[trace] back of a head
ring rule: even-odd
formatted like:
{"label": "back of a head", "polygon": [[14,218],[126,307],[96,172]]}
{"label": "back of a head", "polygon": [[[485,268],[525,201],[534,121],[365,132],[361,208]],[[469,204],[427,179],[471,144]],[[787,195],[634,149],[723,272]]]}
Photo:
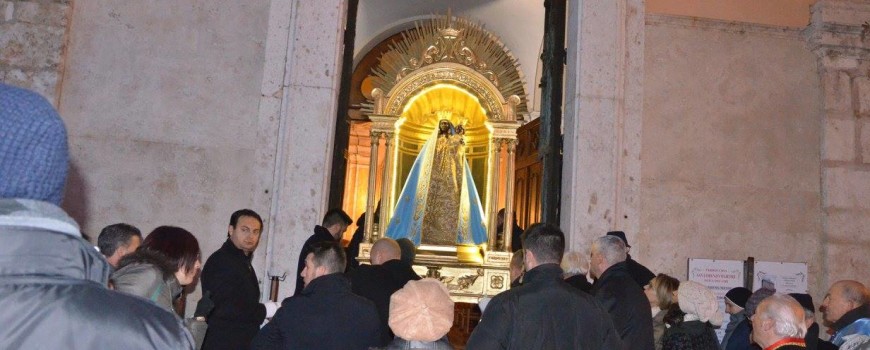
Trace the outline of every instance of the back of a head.
{"label": "back of a head", "polygon": [[161,253],[168,258],[175,265],[178,270],[190,271],[194,268],[196,263],[201,257],[201,253],[198,241],[190,232],[182,228],[170,226],[161,226],[154,229],[143,241],[139,249],[145,249]]}
{"label": "back of a head", "polygon": [[623,240],[617,236],[611,235],[605,235],[595,239],[592,244],[592,250],[597,252],[603,256],[609,266],[625,261],[627,257],[627,249]]}
{"label": "back of a head", "polygon": [[783,338],[792,337],[803,338],[807,330],[804,321],[804,314],[803,307],[792,297],[786,294],[776,293],[762,300],[758,310],[761,316],[775,321],[775,325],[774,330],[775,334]]}
{"label": "back of a head", "polygon": [[539,264],[553,263],[560,264],[564,253],[565,241],[563,232],[555,225],[543,223],[537,223],[529,227],[523,234],[523,249],[531,252]]}
{"label": "back of a head", "polygon": [[440,281],[430,278],[426,278],[418,281],[410,281],[401,289],[392,294],[390,301],[389,326],[397,336],[403,339],[413,341],[431,342],[442,338],[448,333],[453,324],[454,314],[454,304],[446,287]]}
{"label": "back of a head", "polygon": [[566,275],[586,275],[588,268],[588,263],[587,263],[584,255],[579,252],[573,251],[569,251],[564,254],[562,259],[561,266],[563,270]]}
{"label": "back of a head", "polygon": [[97,243],[101,253],[106,256],[112,256],[118,248],[125,246],[130,243],[131,238],[135,236],[141,237],[141,231],[137,228],[131,225],[123,223],[117,223],[104,227],[99,234]]}
{"label": "back of a head", "polygon": [[401,258],[401,249],[398,243],[393,239],[384,237],[377,240],[371,247],[370,255],[372,258],[372,264],[381,264],[387,261]]}
{"label": "back of a head", "polygon": [[662,310],[666,310],[672,306],[676,302],[673,292],[678,291],[681,284],[679,280],[666,274],[660,273],[650,281],[650,284],[656,294],[659,306]]}
{"label": "back of a head", "polygon": [[43,97],[30,91],[0,83],[0,198],[12,198],[38,200],[60,205],[68,170],[68,155],[67,134],[63,122],[51,104]]}
{"label": "back of a head", "polygon": [[413,265],[416,255],[416,247],[411,239],[405,238],[401,238],[395,241],[399,244],[401,251],[401,260],[409,264],[409,265]]}
{"label": "back of a head", "polygon": [[524,251],[525,250],[522,249],[515,251],[512,255],[510,262],[510,268],[513,269],[517,269],[521,270],[523,269],[524,257]]}
{"label": "back of a head", "polygon": [[346,225],[345,226],[349,225],[353,222],[349,215],[342,210],[337,208],[335,208],[327,211],[322,221],[322,227],[327,227],[327,228],[336,224]]}
{"label": "back of a head", "polygon": [[328,241],[326,242],[319,242],[311,245],[311,253],[313,257],[313,261],[316,266],[326,268],[326,274],[339,273],[344,272],[346,265],[346,255],[339,242],[333,241]]}
{"label": "back of a head", "polygon": [[678,289],[678,303],[681,310],[687,314],[694,315],[702,322],[708,322],[715,326],[720,326],[723,320],[723,316],[719,309],[719,302],[715,294],[707,287],[699,283],[692,281],[680,282]]}

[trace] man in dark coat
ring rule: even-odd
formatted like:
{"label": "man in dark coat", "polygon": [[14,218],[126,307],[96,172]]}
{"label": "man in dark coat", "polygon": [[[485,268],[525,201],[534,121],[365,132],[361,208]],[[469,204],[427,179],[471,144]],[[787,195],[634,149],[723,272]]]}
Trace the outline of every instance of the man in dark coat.
{"label": "man in dark coat", "polygon": [[252,343],[252,349],[323,349],[362,350],[377,346],[381,340],[381,329],[376,307],[371,301],[352,293],[350,283],[343,274],[346,262],[345,252],[337,241],[316,243],[312,245],[302,273],[305,288],[301,293],[284,300],[281,307],[275,316],[259,333]]}
{"label": "man in dark coat", "polygon": [[547,224],[536,224],[527,229],[523,243],[527,271],[522,285],[496,295],[488,304],[480,322],[469,338],[466,348],[477,350],[500,349],[621,349],[622,345],[617,332],[605,309],[589,295],[565,283],[559,266],[564,250],[564,236],[558,227]]}
{"label": "man in dark coat", "polygon": [[304,283],[300,272],[304,269],[306,256],[311,252],[311,246],[316,243],[325,242],[330,242],[339,241],[342,235],[347,229],[352,222],[351,218],[341,209],[331,209],[325,214],[321,225],[315,226],[313,234],[306,241],[303,245],[298,259],[297,270],[297,278],[295,288],[294,295],[298,295],[304,289]]}
{"label": "man in dark coat", "polygon": [[609,313],[623,341],[628,349],[649,350],[654,349],[652,318],[649,308],[649,302],[640,286],[630,276],[625,260],[627,255],[626,248],[622,240],[612,235],[605,235],[594,240],[591,247],[590,270],[593,276],[597,278],[592,288],[591,293],[605,308]]}
{"label": "man in dark coat", "polygon": [[401,248],[397,242],[389,238],[381,238],[373,244],[370,253],[371,265],[361,265],[348,273],[351,283],[353,293],[366,298],[374,303],[377,308],[381,324],[381,328],[385,331],[380,346],[385,346],[392,340],[393,336],[388,324],[390,305],[390,298],[394,292],[404,287],[409,280],[419,280],[420,278],[407,263],[401,260]]}
{"label": "man in dark coat", "polygon": [[790,293],[789,295],[795,299],[802,307],[804,311],[804,323],[807,328],[806,334],[804,337],[806,348],[809,350],[835,350],[838,348],[831,343],[820,339],[819,336],[820,327],[815,321],[815,309],[812,297],[808,294],[802,293]]}
{"label": "man in dark coat", "polygon": [[249,209],[242,209],[232,214],[228,228],[228,238],[222,246],[208,258],[203,268],[201,277],[203,292],[209,294],[214,307],[207,317],[208,326],[202,349],[247,349],[265,318],[272,315],[278,307],[275,303],[260,304],[260,291],[257,276],[251,264],[253,253],[258,244],[262,228],[262,220],[257,213]]}
{"label": "man in dark coat", "polygon": [[631,247],[628,243],[625,233],[622,231],[611,231],[606,234],[617,237],[618,237],[624,242],[626,249],[626,266],[631,277],[642,288],[646,286],[655,276],[653,272],[638,262],[632,259],[629,253]]}
{"label": "man in dark coat", "polygon": [[0,83],[0,243],[0,349],[193,349],[193,340],[177,316],[144,299],[109,290],[107,284],[112,267],[94,247],[84,239],[75,221],[60,208],[69,165],[66,131],[62,121],[50,103],[36,93]]}

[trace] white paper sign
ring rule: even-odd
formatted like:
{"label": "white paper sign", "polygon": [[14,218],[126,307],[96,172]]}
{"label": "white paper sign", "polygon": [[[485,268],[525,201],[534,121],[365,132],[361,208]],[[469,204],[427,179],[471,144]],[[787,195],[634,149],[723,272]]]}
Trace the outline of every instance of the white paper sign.
{"label": "white paper sign", "polygon": [[754,291],[761,288],[763,283],[769,284],[773,288],[780,293],[807,293],[808,289],[808,284],[807,263],[801,263],[773,262],[756,261],[754,265],[753,288],[750,288]]}
{"label": "white paper sign", "polygon": [[733,288],[743,286],[744,278],[744,262],[740,260],[689,259],[688,266],[688,280],[694,281],[703,284],[715,293],[719,302],[719,307],[723,317],[723,325],[715,331],[720,343],[724,335],[725,330],[729,321],[729,316],[725,311],[724,295]]}

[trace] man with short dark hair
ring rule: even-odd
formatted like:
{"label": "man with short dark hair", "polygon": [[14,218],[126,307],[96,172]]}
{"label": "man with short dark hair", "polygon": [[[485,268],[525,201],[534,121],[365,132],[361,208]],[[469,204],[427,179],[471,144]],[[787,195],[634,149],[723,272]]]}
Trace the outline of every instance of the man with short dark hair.
{"label": "man with short dark hair", "polygon": [[[346,231],[348,226],[352,223],[352,219],[342,209],[330,209],[324,216],[321,225],[315,226],[313,234],[306,241],[303,245],[298,259],[297,272],[301,272],[305,266],[305,261],[306,257],[311,251],[311,247],[314,243],[336,241],[340,241],[342,234]],[[303,290],[304,286],[302,275],[297,273],[297,277],[294,295],[298,295]]]}
{"label": "man with short dark hair", "polygon": [[141,230],[131,225],[123,223],[117,224],[109,225],[102,229],[98,237],[98,247],[100,251],[106,258],[109,263],[112,267],[117,268],[119,261],[125,256],[132,253],[138,248],[142,240]]}
{"label": "man with short dark hair", "polygon": [[393,293],[404,287],[407,282],[413,280],[420,280],[420,276],[415,273],[410,265],[401,260],[401,248],[395,240],[388,238],[381,238],[372,245],[370,252],[370,265],[363,264],[348,273],[353,293],[372,301],[377,308],[383,332],[383,338],[380,346],[385,346],[392,340],[393,336],[388,324],[390,307],[390,298]]}
{"label": "man with short dark hair", "polygon": [[562,277],[562,271],[559,265],[564,251],[564,235],[558,227],[547,224],[535,224],[526,230],[523,240],[524,259],[526,271],[522,285],[496,295],[486,307],[482,319],[469,338],[467,348],[476,350],[505,349],[621,349],[622,345],[617,332],[605,309],[589,295],[567,284]]}
{"label": "man with short dark hair", "polygon": [[625,245],[626,249],[626,260],[625,260],[628,272],[641,288],[645,287],[655,276],[653,272],[632,258],[629,253],[631,248],[627,241],[626,234],[622,231],[611,231],[606,233],[608,235],[617,237],[621,239]]}
{"label": "man with short dark hair", "polygon": [[274,314],[278,307],[277,303],[269,302],[261,305],[259,284],[256,274],[251,264],[253,253],[259,242],[263,225],[261,217],[251,209],[242,209],[234,212],[231,216],[227,231],[228,238],[220,248],[208,258],[203,268],[201,277],[204,296],[208,296],[215,306],[207,318],[208,325],[202,349],[247,349],[258,331],[265,318]]}
{"label": "man with short dark hair", "polygon": [[147,300],[107,289],[111,266],[91,244],[83,239],[78,225],[60,206],[63,196],[69,163],[66,129],[60,117],[47,100],[33,92],[0,83],[0,242],[0,322],[0,349],[193,349],[193,340],[178,317]]}
{"label": "man with short dark hair", "polygon": [[870,290],[861,283],[853,280],[842,280],[833,284],[826,295],[821,308],[824,316],[824,320],[830,323],[832,328],[835,332],[831,337],[831,342],[835,345],[841,347],[847,342],[846,337],[854,335],[870,335]]}
{"label": "man with short dark hair", "polygon": [[626,262],[627,251],[623,240],[612,235],[605,235],[594,240],[591,247],[590,264],[590,271],[597,280],[593,284],[591,293],[608,311],[619,334],[628,349],[650,350],[654,349],[654,343],[652,321],[652,316],[649,310],[649,302],[642,289],[631,277]]}
{"label": "man with short dark hair", "polygon": [[305,260],[305,266],[301,272],[305,286],[302,292],[284,300],[280,309],[275,316],[259,333],[252,343],[252,349],[358,349],[362,350],[377,346],[381,340],[381,329],[376,308],[371,301],[352,293],[350,283],[343,273],[346,262],[345,252],[338,242],[334,241],[312,243]]}

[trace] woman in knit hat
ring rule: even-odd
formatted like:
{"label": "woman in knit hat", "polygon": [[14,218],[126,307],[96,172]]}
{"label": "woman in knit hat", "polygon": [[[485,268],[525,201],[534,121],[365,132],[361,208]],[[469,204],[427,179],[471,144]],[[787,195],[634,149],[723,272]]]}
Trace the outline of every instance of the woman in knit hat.
{"label": "woman in knit hat", "polygon": [[446,336],[453,324],[454,312],[454,304],[450,297],[447,289],[440,281],[430,278],[426,278],[418,281],[410,281],[401,289],[397,291],[391,296],[389,320],[389,325],[396,336],[393,341],[386,350],[453,350]]}
{"label": "woman in knit hat", "polygon": [[718,300],[713,292],[699,283],[692,281],[685,281],[680,284],[678,291],[678,303],[680,308],[685,314],[682,320],[677,322],[666,330],[663,340],[663,350],[719,350],[719,344],[714,329],[722,324],[723,317],[719,310]]}
{"label": "woman in knit hat", "polygon": [[662,350],[662,339],[666,328],[664,320],[664,316],[671,307],[678,307],[677,301],[678,299],[677,291],[681,282],[673,277],[663,274],[658,274],[644,288],[645,294],[650,303],[653,320],[654,342],[656,350]]}
{"label": "woman in knit hat", "polygon": [[742,287],[736,287],[728,291],[725,296],[724,300],[726,307],[725,311],[731,316],[726,327],[724,336],[721,343],[721,348],[726,349],[729,340],[738,324],[747,318],[745,312],[746,303],[752,293],[749,289]]}

